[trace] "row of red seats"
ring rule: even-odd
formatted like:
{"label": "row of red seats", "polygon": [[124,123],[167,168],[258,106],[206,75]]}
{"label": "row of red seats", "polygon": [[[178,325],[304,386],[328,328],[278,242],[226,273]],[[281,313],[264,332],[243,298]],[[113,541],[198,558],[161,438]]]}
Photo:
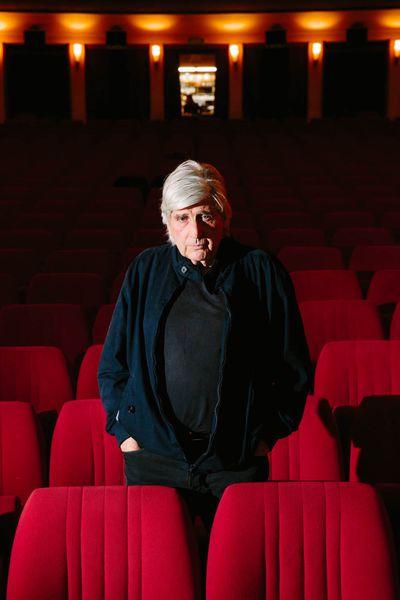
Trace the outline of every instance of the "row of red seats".
{"label": "row of red seats", "polygon": [[[26,284],[34,274],[40,271],[58,273],[68,272],[81,273],[88,272],[97,274],[107,281],[115,270],[115,257],[103,250],[79,250],[73,251],[61,250],[48,256],[47,261],[43,264],[33,249],[9,249],[0,249],[0,273],[7,273],[14,276],[19,284]],[[326,246],[309,246],[286,246],[279,251],[278,257],[289,271],[311,269],[345,269],[345,263],[343,255],[338,248]],[[358,272],[400,268],[400,245],[366,245],[355,247],[349,259],[349,268]],[[122,257],[119,268],[124,270],[131,261],[144,247],[129,247]]]}
{"label": "row of red seats", "polygon": [[[344,471],[351,480],[400,483],[400,474],[398,464],[398,437],[400,380],[400,341],[332,341],[323,348],[316,367],[314,394],[308,398],[306,410],[299,430],[276,444],[271,454],[271,478],[276,479],[308,479],[337,480],[342,472],[342,457]],[[38,413],[48,410],[61,411],[55,430],[52,443],[50,482],[57,485],[121,483],[122,458],[114,439],[105,433],[105,416],[98,397],[96,374],[101,347],[93,347],[87,357],[78,386],[77,400],[70,401],[73,397],[60,352],[55,349],[0,349],[2,371],[2,392],[0,409],[6,411],[6,405],[16,406],[23,399],[26,413],[31,404]],[[3,434],[1,439],[16,445],[13,453],[17,456],[18,439],[23,439],[23,430],[17,439],[10,432],[15,430],[11,413],[8,418],[7,438]],[[26,459],[27,445],[22,443],[20,452]],[[14,474],[20,484],[22,480],[14,469]],[[342,445],[339,453],[339,438]],[[336,420],[332,420],[332,410]],[[34,456],[32,449],[28,454]]]}
{"label": "row of red seats", "polygon": [[254,598],[303,599],[350,598],[354,600],[397,600],[399,591],[394,564],[393,542],[380,499],[369,485],[339,483],[281,483],[239,484],[228,487],[219,505],[212,529],[207,561],[205,597],[200,578],[200,564],[193,530],[182,500],[175,490],[156,486],[59,488],[37,490],[32,495],[20,520],[12,552],[7,596],[8,600],[36,600],[65,598],[88,598],[98,600],[105,598],[198,600],[203,596],[209,600]]}

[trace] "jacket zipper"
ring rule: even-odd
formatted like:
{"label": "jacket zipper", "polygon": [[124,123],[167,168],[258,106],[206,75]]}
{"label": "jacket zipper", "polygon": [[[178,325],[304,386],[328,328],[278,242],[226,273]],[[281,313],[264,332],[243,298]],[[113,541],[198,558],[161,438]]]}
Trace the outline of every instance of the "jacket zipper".
{"label": "jacket zipper", "polygon": [[[226,293],[222,290],[222,293],[225,299],[225,305],[226,307],[228,320],[227,325],[223,351],[223,356],[220,367],[220,371],[218,384],[217,389],[217,402],[214,410],[215,420],[215,425],[211,433],[209,442],[208,446],[206,450],[197,460],[191,467],[195,467],[201,460],[204,456],[208,454],[214,440],[216,434],[218,422],[218,412],[219,406],[221,402],[221,392],[224,369],[226,362],[226,350],[228,341],[228,337],[230,332],[231,326],[231,313],[228,302]],[[190,477],[193,469],[189,469],[189,479]]]}
{"label": "jacket zipper", "polygon": [[[176,434],[174,429],[168,418],[167,418],[162,406],[162,401],[158,394],[158,381],[157,358],[157,347],[159,336],[160,325],[162,318],[164,312],[166,307],[170,301],[170,298],[165,304],[162,309],[160,318],[158,320],[157,325],[156,332],[153,345],[152,353],[154,368],[155,384],[156,399],[161,413],[169,429],[173,434],[176,439]],[[173,296],[180,289],[181,289],[185,286],[181,285],[174,291]],[[190,464],[187,460],[183,451],[182,453],[184,456],[187,463]]]}

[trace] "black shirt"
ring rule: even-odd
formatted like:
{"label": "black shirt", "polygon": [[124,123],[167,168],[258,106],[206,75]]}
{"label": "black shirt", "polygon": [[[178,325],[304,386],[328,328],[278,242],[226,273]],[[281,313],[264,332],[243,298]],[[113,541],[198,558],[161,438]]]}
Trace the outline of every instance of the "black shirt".
{"label": "black shirt", "polygon": [[180,294],[172,305],[165,321],[164,338],[164,359],[166,391],[172,411],[177,421],[186,428],[196,432],[209,433],[217,400],[217,393],[220,376],[222,345],[221,343],[225,318],[225,298],[221,292],[217,293],[210,292],[204,279],[200,281],[188,281]]}

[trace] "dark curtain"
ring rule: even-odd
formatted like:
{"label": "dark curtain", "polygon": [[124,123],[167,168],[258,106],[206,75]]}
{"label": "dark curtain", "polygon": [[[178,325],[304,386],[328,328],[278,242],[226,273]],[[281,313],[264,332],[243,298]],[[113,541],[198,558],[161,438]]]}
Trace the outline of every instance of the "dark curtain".
{"label": "dark curtain", "polygon": [[261,117],[271,117],[275,118],[291,116],[304,117],[307,112],[307,82],[308,78],[307,57],[307,44],[291,44],[282,46],[270,47],[263,45],[244,45],[244,64],[243,93],[244,113],[246,117],[254,118]]}
{"label": "dark curtain", "polygon": [[215,63],[217,68],[216,79],[215,117],[222,118],[227,118],[228,112],[229,77],[228,46],[224,45],[209,45],[205,46],[181,45],[180,46],[172,45],[170,46],[165,46],[164,54],[165,114],[166,118],[175,118],[181,116],[180,107],[180,89],[178,68],[179,66],[179,56],[182,54],[207,54],[215,56]]}
{"label": "dark curtain", "polygon": [[5,45],[5,79],[6,109],[8,118],[20,115],[31,115],[39,117],[47,117],[70,118],[70,95],[68,45],[46,45],[42,47],[34,48],[23,45]]}
{"label": "dark curtain", "polygon": [[352,46],[346,43],[329,43],[325,44],[324,62],[323,107],[324,116],[331,116],[354,117],[363,112],[372,112],[384,117],[386,110],[387,67],[388,48],[386,40],[376,42],[369,42],[360,46]]}
{"label": "dark curtain", "polygon": [[148,46],[131,46],[126,48],[88,47],[86,55],[86,80],[87,112],[89,118],[149,118],[149,71]]}

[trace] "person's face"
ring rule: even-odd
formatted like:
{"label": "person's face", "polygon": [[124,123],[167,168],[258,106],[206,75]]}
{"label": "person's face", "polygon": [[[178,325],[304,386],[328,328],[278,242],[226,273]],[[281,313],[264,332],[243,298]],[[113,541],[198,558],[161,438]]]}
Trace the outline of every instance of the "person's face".
{"label": "person's face", "polygon": [[175,243],[180,253],[187,258],[194,264],[201,263],[207,267],[213,260],[223,236],[224,225],[224,221],[222,216],[212,204],[205,204],[199,203],[186,208],[177,210],[171,212],[168,222],[168,233],[173,243]]}

